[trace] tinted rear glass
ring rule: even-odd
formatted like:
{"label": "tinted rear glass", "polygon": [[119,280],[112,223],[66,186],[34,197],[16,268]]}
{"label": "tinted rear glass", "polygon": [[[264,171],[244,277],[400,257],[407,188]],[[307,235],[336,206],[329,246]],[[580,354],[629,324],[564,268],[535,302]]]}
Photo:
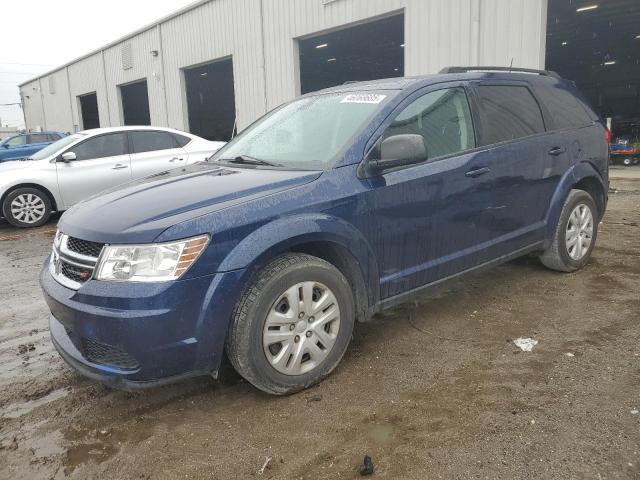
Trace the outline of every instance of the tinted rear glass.
{"label": "tinted rear glass", "polygon": [[173,136],[167,132],[155,131],[134,131],[130,133],[132,143],[133,153],[139,153],[151,151],[163,150],[177,148],[177,143]]}
{"label": "tinted rear glass", "polygon": [[553,86],[548,88],[538,88],[537,93],[542,102],[548,110],[554,123],[555,129],[562,129],[582,127],[591,124],[593,121],[589,114],[580,100],[573,95],[570,91]]}
{"label": "tinted rear glass", "polygon": [[483,145],[493,144],[525,137],[545,131],[541,110],[533,95],[526,87],[514,86],[480,86],[478,90],[481,112],[483,139]]}
{"label": "tinted rear glass", "polygon": [[191,140],[191,138],[179,134],[173,133],[172,134],[174,138],[177,142],[180,147],[183,147],[188,144]]}

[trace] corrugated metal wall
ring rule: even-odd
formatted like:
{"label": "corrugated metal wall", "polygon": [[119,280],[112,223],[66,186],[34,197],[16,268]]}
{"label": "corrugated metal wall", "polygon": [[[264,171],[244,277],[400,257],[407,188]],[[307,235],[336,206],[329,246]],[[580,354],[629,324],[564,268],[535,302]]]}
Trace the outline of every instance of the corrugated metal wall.
{"label": "corrugated metal wall", "polygon": [[[77,96],[95,91],[97,95],[101,126],[122,125],[119,85],[143,79],[147,80],[152,124],[188,130],[183,69],[200,64],[231,57],[233,61],[238,128],[246,126],[266,111],[296,96],[299,91],[297,39],[311,36],[348,25],[402,12],[405,20],[405,75],[433,73],[448,65],[510,65],[534,68],[544,68],[547,0],[210,0],[121,41],[41,78],[42,98],[38,99],[33,88],[39,88],[38,80],[21,86],[28,127],[69,130],[80,125]],[[124,70],[122,60],[123,45],[131,45],[132,67]],[[49,75],[55,75],[56,94],[50,94],[48,88]]]}

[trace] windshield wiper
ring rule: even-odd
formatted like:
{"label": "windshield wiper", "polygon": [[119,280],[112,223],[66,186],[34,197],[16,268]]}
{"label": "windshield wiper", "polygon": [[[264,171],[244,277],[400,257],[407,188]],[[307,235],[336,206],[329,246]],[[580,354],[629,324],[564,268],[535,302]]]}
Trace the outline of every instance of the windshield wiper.
{"label": "windshield wiper", "polygon": [[283,165],[271,162],[265,160],[259,159],[246,155],[240,155],[233,158],[221,158],[220,161],[231,163],[251,165],[274,166],[279,167]]}

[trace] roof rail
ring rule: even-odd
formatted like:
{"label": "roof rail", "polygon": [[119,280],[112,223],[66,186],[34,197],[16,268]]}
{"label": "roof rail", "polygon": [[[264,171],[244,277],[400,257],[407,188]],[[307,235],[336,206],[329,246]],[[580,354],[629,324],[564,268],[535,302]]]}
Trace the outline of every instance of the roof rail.
{"label": "roof rail", "polygon": [[523,73],[536,74],[544,76],[547,76],[559,79],[562,78],[554,71],[531,69],[525,68],[490,66],[470,66],[466,67],[456,66],[451,67],[446,67],[439,72],[440,74],[473,72],[475,71],[490,72],[494,71],[499,72],[508,72]]}

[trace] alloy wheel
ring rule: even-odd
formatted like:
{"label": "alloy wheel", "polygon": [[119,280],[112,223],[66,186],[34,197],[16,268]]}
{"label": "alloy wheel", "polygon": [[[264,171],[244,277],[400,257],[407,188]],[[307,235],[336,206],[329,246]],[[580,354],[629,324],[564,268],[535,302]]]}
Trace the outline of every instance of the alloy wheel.
{"label": "alloy wheel", "polygon": [[38,222],[44,217],[46,210],[45,204],[42,198],[34,194],[25,194],[27,193],[16,196],[11,203],[11,213],[15,220],[19,221],[26,224],[32,224]]}
{"label": "alloy wheel", "polygon": [[578,204],[570,214],[567,226],[566,237],[566,248],[570,258],[577,261],[583,258],[589,250],[592,241],[594,228],[592,210],[585,204]]}

